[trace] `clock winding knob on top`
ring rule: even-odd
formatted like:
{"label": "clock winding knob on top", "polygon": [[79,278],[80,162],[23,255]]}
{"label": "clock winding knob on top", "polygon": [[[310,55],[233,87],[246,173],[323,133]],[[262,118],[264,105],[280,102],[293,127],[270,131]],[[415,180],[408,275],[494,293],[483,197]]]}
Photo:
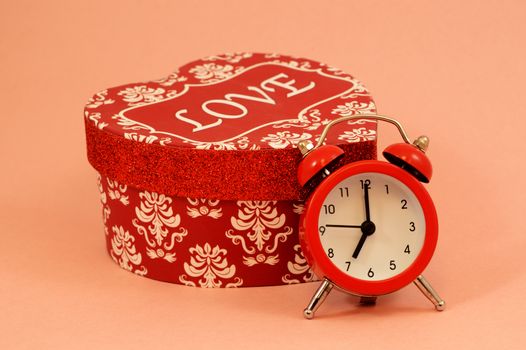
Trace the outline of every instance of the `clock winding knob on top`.
{"label": "clock winding knob on top", "polygon": [[299,142],[297,146],[300,151],[304,157],[309,151],[310,151],[314,148],[314,144],[311,142],[307,140],[303,140]]}
{"label": "clock winding knob on top", "polygon": [[426,136],[424,134],[413,141],[413,145],[415,146],[423,152],[425,153],[427,150],[429,146],[429,138]]}

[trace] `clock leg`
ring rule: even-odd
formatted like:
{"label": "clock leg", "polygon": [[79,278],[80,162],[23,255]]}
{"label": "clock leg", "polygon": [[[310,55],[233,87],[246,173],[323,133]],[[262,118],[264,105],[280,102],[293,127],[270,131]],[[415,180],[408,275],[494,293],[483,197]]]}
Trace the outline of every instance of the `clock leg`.
{"label": "clock leg", "polygon": [[322,283],[317,290],[306,308],[305,308],[303,313],[305,318],[310,319],[314,318],[314,314],[323,302],[332,289],[333,285],[329,280],[325,278]]}
{"label": "clock leg", "polygon": [[443,311],[445,308],[445,301],[441,299],[437,292],[435,291],[429,283],[424,277],[423,275],[419,275],[414,283],[425,296],[434,304],[437,311]]}

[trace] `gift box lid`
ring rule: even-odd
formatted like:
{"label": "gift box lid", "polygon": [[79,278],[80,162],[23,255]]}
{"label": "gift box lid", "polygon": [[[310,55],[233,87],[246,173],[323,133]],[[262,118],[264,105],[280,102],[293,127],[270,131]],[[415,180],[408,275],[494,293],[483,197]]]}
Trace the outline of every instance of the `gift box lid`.
{"label": "gift box lid", "polygon": [[[326,124],[338,117],[361,113],[375,113],[375,103],[364,86],[350,75],[332,67],[307,59],[274,54],[250,53],[237,53],[211,56],[186,64],[165,78],[158,80],[124,85],[103,90],[89,99],[84,111],[89,162],[102,174],[123,183],[152,191],[183,197],[234,200],[284,200],[301,198],[301,189],[296,179],[296,169],[301,156],[296,146],[299,141],[305,139],[316,141]],[[342,123],[333,128],[326,142],[339,145],[346,151],[345,161],[374,158],[376,154],[376,122],[367,120],[358,120],[346,124]]]}

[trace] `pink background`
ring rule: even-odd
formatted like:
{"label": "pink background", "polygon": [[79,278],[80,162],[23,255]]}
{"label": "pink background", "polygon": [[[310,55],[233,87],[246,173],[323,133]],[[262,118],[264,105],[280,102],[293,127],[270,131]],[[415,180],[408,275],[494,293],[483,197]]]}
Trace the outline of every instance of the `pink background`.
{"label": "pink background", "polygon": [[[391,348],[475,348],[524,349],[526,275],[524,251],[526,247],[525,204],[526,196],[524,154],[526,55],[526,4],[521,1],[360,1],[176,1],[2,2],[0,6],[1,119],[0,136],[0,236],[0,349],[40,348],[117,349],[234,347],[299,349],[305,346],[328,349]],[[105,253],[96,175],[86,160],[82,109],[85,102],[96,91],[119,84],[159,78],[188,61],[208,55],[233,51],[276,52],[311,58],[344,69],[366,83],[375,98],[380,112],[400,118],[412,137],[424,132],[432,138],[429,153],[436,171],[429,188],[439,212],[441,231],[438,249],[425,274],[448,303],[448,310],[438,314],[413,285],[380,299],[376,308],[356,307],[356,299],[334,291],[312,321],[303,320],[301,312],[318,284],[229,290],[197,289],[139,278],[118,268]],[[398,140],[393,129],[380,127],[382,145]]]}

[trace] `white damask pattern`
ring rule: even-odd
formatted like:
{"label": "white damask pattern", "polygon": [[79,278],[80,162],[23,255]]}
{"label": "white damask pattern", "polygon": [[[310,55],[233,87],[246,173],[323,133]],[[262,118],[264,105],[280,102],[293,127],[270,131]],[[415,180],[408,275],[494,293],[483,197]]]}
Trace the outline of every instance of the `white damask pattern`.
{"label": "white damask pattern", "polygon": [[196,149],[211,150],[257,150],[261,148],[256,144],[251,144],[248,137],[242,137],[234,141],[216,142],[209,142],[187,141],[183,141],[186,143],[192,144]]}
{"label": "white damask pattern", "polygon": [[349,116],[359,114],[375,114],[375,106],[373,102],[365,102],[354,101],[350,102],[347,102],[343,105],[338,105],[337,108],[333,109],[331,113],[333,114],[337,114],[340,116]]}
{"label": "white damask pattern", "polygon": [[277,132],[276,134],[269,134],[261,139],[262,142],[265,142],[273,148],[276,149],[282,149],[286,148],[290,146],[296,147],[299,142],[303,140],[307,140],[312,138],[312,135],[308,133],[304,133],[300,134],[296,133],[292,133],[288,131],[281,132]]}
{"label": "white damask pattern", "polygon": [[222,213],[222,207],[217,207],[221,201],[217,200],[199,199],[187,198],[189,205],[185,208],[187,208],[187,215],[193,218],[196,218],[202,216],[207,216],[216,219],[220,218],[223,214]]}
{"label": "white damask pattern", "polygon": [[293,212],[299,215],[303,214],[305,208],[303,203],[293,203]]}
{"label": "white damask pattern", "polygon": [[206,61],[224,61],[235,64],[235,63],[239,63],[241,60],[252,57],[253,53],[225,53],[225,54],[210,56],[206,57],[201,60]]}
{"label": "white damask pattern", "polygon": [[100,195],[100,197],[102,205],[102,211],[104,227],[105,234],[107,235],[109,234],[107,225],[106,225],[111,213],[111,210],[108,204],[108,200],[106,192],[104,190],[102,183],[102,178],[100,174],[97,174],[97,183]]}
{"label": "white damask pattern", "polygon": [[[204,247],[197,245],[189,249],[191,255],[190,259],[190,263],[184,262],[184,270],[188,275],[183,274],[179,277],[179,281],[186,285],[195,287],[196,283],[188,279],[189,276],[198,280],[199,286],[207,288],[217,288],[223,285],[224,280],[228,280],[235,276],[236,269],[235,265],[228,266],[227,251],[216,245],[213,249],[209,243],[205,243]],[[242,286],[243,281],[240,277],[235,277],[233,282],[227,283],[225,288]]]}
{"label": "white damask pattern", "polygon": [[291,60],[286,60],[286,61],[277,59],[279,60],[273,60],[272,62],[287,66],[294,68],[306,70],[311,69],[312,67],[311,63],[307,61]]}
{"label": "white damask pattern", "polygon": [[127,88],[117,93],[119,96],[123,96],[123,100],[129,104],[130,106],[159,101],[163,99],[163,95],[166,91],[162,88],[150,88],[144,85],[139,85],[141,86],[136,86]]}
{"label": "white damask pattern", "polygon": [[189,72],[195,75],[193,76],[202,83],[210,83],[220,81],[230,77],[239,72],[244,70],[244,67],[239,66],[235,68],[231,65],[227,64],[225,65],[221,65],[214,63],[205,63],[202,65],[197,65],[190,69]]}
{"label": "white damask pattern", "polygon": [[133,133],[124,133],[124,137],[127,139],[132,140],[137,142],[141,142],[149,144],[151,144],[158,140],[158,143],[163,146],[172,142],[172,141],[170,137],[164,137],[160,139],[156,136],[154,135],[142,135],[135,132]]}
{"label": "white damask pattern", "polygon": [[183,82],[188,80],[185,76],[180,76],[178,71],[172,73],[166,77],[158,80],[154,80],[154,82],[156,82],[163,86],[168,87],[173,85],[178,82]]}
{"label": "white damask pattern", "polygon": [[111,258],[122,268],[140,275],[144,275],[147,273],[147,269],[143,266],[139,266],[142,261],[142,257],[135,247],[135,238],[128,231],[124,230],[122,226],[113,226],[112,229],[114,235],[111,240]]}
{"label": "white damask pattern", "polygon": [[[123,130],[134,130],[139,132],[123,133],[125,138],[131,140],[138,142],[143,142],[149,144],[157,142],[162,146],[163,146],[172,142],[172,137],[167,136],[160,138],[156,136],[150,134],[158,131],[146,125],[117,114],[117,115],[112,116],[112,119],[117,120],[117,125],[121,126]],[[145,135],[140,133],[143,130],[150,135]]]}
{"label": "white damask pattern", "polygon": [[113,104],[115,101],[111,99],[106,99],[108,92],[107,90],[104,90],[97,93],[93,97],[89,98],[87,105],[86,103],[86,108],[88,108],[93,109],[105,104]]}
{"label": "white damask pattern", "polygon": [[170,230],[178,227],[180,223],[180,218],[179,214],[174,214],[171,205],[173,200],[168,196],[154,192],[143,191],[139,195],[141,200],[140,207],[135,208],[136,217],[132,222],[137,229],[139,234],[144,236],[147,244],[147,255],[152,259],[161,258],[169,262],[174,262],[176,259],[176,253],[172,252],[176,241],[180,243],[189,232],[181,226],[178,231]]}
{"label": "white damask pattern", "polygon": [[158,137],[154,135],[150,135],[146,136],[147,135],[141,135],[137,133],[124,133],[124,137],[127,139],[132,140],[137,142],[141,142],[149,144],[151,144],[158,139]]}
{"label": "white damask pattern", "polygon": [[231,217],[231,222],[233,229],[227,230],[226,235],[236,245],[241,244],[243,251],[251,256],[243,256],[243,263],[248,266],[252,266],[262,263],[273,265],[279,262],[279,254],[274,254],[276,251],[280,242],[285,242],[293,230],[288,226],[284,226],[286,218],[284,214],[279,215],[276,206],[277,201],[238,201],[237,204],[239,208],[237,217]]}
{"label": "white damask pattern", "polygon": [[354,84],[352,89],[346,94],[340,97],[343,99],[356,98],[364,96],[370,96],[369,92],[368,92],[363,84],[359,81],[355,79],[352,79],[353,84]]}
{"label": "white damask pattern", "polygon": [[[315,281],[317,280],[317,278],[312,271],[308,265],[307,261],[301,253],[301,246],[298,244],[294,246],[295,256],[294,261],[288,261],[287,267],[290,273],[282,277],[282,282],[289,284],[298,284],[296,283]],[[303,275],[302,280],[298,279],[300,275]],[[298,278],[294,278],[290,275],[294,275]]]}
{"label": "white damask pattern", "polygon": [[316,130],[323,126],[327,125],[331,120],[325,118],[321,119],[321,113],[319,109],[311,109],[306,112],[300,115],[297,120],[286,121],[286,122],[273,125],[273,128],[279,129],[281,128],[286,129],[294,127],[295,128],[300,128],[305,130],[312,131]]}
{"label": "white damask pattern", "polygon": [[371,140],[375,140],[376,136],[376,132],[375,130],[371,130],[364,127],[360,127],[362,128],[352,129],[352,131],[344,131],[344,133],[337,138],[341,140],[351,143]]}
{"label": "white damask pattern", "polygon": [[347,74],[346,72],[339,68],[330,66],[326,66],[327,72],[329,72],[333,75],[338,76],[346,76]]}
{"label": "white damask pattern", "polygon": [[86,111],[85,113],[85,117],[89,120],[93,122],[96,127],[100,130],[101,130],[107,126],[108,124],[109,123],[99,121],[102,119],[101,113],[90,113]]}
{"label": "white damask pattern", "polygon": [[124,194],[125,194],[127,190],[127,186],[125,185],[120,184],[116,181],[108,179],[107,180],[108,186],[107,191],[108,189],[108,194],[111,200],[116,200],[126,206],[129,204],[129,196],[125,196]]}

